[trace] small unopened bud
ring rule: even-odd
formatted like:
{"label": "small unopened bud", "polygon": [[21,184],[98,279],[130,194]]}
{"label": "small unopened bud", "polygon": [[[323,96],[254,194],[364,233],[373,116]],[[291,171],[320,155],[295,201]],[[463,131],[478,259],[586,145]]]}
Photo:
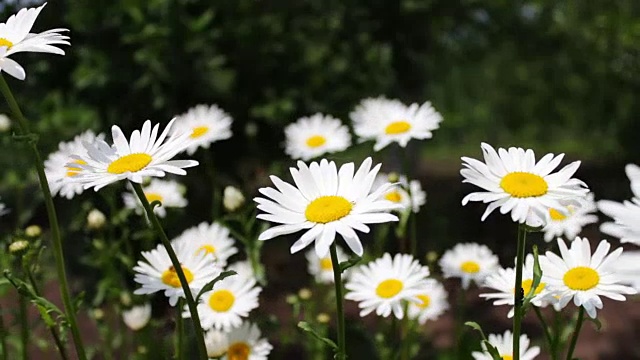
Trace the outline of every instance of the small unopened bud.
{"label": "small unopened bud", "polygon": [[130,306],[132,301],[131,297],[129,293],[124,291],[120,293],[120,302],[125,306]]}
{"label": "small unopened bud", "polygon": [[29,225],[25,230],[25,235],[29,237],[34,238],[39,237],[42,233],[42,229],[37,225]]}
{"label": "small unopened bud", "polygon": [[92,209],[89,213],[87,217],[87,227],[92,230],[99,230],[103,228],[106,222],[106,218],[104,214],[100,211],[96,209]]}
{"label": "small unopened bud", "polygon": [[123,320],[127,326],[131,329],[135,331],[139,330],[145,327],[148,323],[151,317],[152,309],[150,303],[145,303],[147,304],[132,307],[131,309],[122,312]]}
{"label": "small unopened bud", "polygon": [[228,186],[224,188],[223,197],[223,205],[227,211],[232,212],[236,210],[243,205],[245,199],[241,191],[236,188],[232,186]]}
{"label": "small unopened bud", "polygon": [[290,294],[286,296],[286,302],[289,304],[294,304],[298,302],[298,298],[297,296],[293,294]]}
{"label": "small unopened bud", "polygon": [[14,254],[18,254],[24,251],[28,248],[29,244],[30,243],[26,240],[16,240],[9,245],[9,252]]}
{"label": "small unopened bud", "polygon": [[104,318],[105,314],[103,310],[99,308],[97,308],[93,310],[92,313],[93,318],[97,320],[100,320]]}
{"label": "small unopened bud", "polygon": [[312,296],[312,291],[307,288],[301,288],[298,293],[298,297],[303,300],[309,300]]}
{"label": "small unopened bud", "polygon": [[258,132],[258,127],[256,123],[254,122],[248,122],[245,127],[245,133],[247,137],[252,138],[256,136]]}
{"label": "small unopened bud", "polygon": [[11,122],[10,118],[6,115],[4,114],[0,114],[0,132],[5,132],[11,129]]}
{"label": "small unopened bud", "polygon": [[426,259],[427,263],[435,263],[438,259],[438,253],[434,251],[429,251],[426,255]]}
{"label": "small unopened bud", "polygon": [[399,181],[399,174],[395,172],[392,172],[388,174],[388,181],[394,183]]}
{"label": "small unopened bud", "polygon": [[147,354],[147,347],[146,347],[142,345],[140,346],[138,346],[137,351],[140,354]]}
{"label": "small unopened bud", "polygon": [[319,323],[324,324],[329,323],[330,319],[331,319],[329,315],[325,313],[319,313],[316,318],[316,319]]}

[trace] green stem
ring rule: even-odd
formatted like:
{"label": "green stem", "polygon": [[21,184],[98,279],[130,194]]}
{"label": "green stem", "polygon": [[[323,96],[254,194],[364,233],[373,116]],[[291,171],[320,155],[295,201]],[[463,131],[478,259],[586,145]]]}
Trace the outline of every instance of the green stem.
{"label": "green stem", "polygon": [[207,353],[201,324],[194,299],[183,271],[180,263],[173,249],[169,240],[148,201],[140,184],[132,182],[130,182],[142,204],[153,227],[167,251],[173,266],[176,272],[185,295],[188,307],[194,326],[194,331],[199,352],[200,359],[207,360]]}
{"label": "green stem", "polygon": [[515,306],[513,322],[513,360],[520,360],[520,343],[521,323],[524,315],[522,309],[523,296],[524,296],[522,288],[522,280],[523,264],[525,255],[526,233],[526,229],[525,225],[521,224],[518,230],[517,252],[516,265],[516,277],[514,287],[515,291],[514,292],[515,299],[514,300]]}
{"label": "green stem", "polygon": [[19,294],[19,317],[21,328],[20,336],[22,349],[22,360],[29,360],[28,354],[29,340],[29,327],[27,315],[27,302],[25,296]]}
{"label": "green stem", "polygon": [[[35,159],[34,163],[36,168],[40,184],[42,189],[50,227],[57,274],[58,279],[60,283],[60,289],[66,317],[71,331],[75,348],[79,359],[83,360],[87,359],[82,340],[77,323],[75,309],[72,303],[69,288],[65,271],[64,254],[63,255],[61,236],[57,216],[43,164],[42,160],[35,141],[30,141],[30,145]],[[21,135],[30,135],[28,123],[21,111],[7,83],[0,74],[0,90],[3,94],[11,111],[18,122]]]}
{"label": "green stem", "polygon": [[345,321],[343,305],[343,287],[341,277],[341,271],[337,254],[335,240],[330,247],[330,251],[334,276],[334,281],[336,297],[337,322],[338,338],[338,350],[335,356],[336,360],[346,360],[346,350]]}
{"label": "green stem", "polygon": [[576,346],[578,337],[581,329],[584,318],[584,307],[580,306],[579,310],[578,317],[576,324],[575,329],[573,333],[568,352],[567,353],[566,360],[572,360],[573,354],[574,351]]}
{"label": "green stem", "polygon": [[408,339],[410,331],[410,320],[408,314],[408,302],[406,302],[404,306],[404,316],[401,323],[400,342],[400,360],[409,360],[410,356],[409,352],[411,344],[411,341]]}
{"label": "green stem", "polygon": [[551,359],[554,360],[557,358],[554,344],[554,341],[548,326],[539,308],[535,306],[533,306],[534,311],[536,315],[541,323],[549,348],[550,354]]}
{"label": "green stem", "polygon": [[175,351],[177,359],[182,360],[183,358],[184,350],[183,352],[184,346],[184,322],[181,313],[183,306],[183,301],[180,299],[178,302],[178,307],[176,325],[176,346]]}
{"label": "green stem", "polygon": [[2,360],[7,360],[8,358],[8,350],[7,346],[6,339],[7,334],[4,322],[3,311],[1,307],[0,308],[0,342],[2,353]]}

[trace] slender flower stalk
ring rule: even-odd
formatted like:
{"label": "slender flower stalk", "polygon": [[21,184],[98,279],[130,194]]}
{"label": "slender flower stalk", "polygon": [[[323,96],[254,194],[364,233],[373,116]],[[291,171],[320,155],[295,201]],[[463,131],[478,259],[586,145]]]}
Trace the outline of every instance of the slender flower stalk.
{"label": "slender flower stalk", "polygon": [[130,181],[136,194],[142,203],[153,228],[159,237],[169,256],[173,266],[178,276],[180,283],[185,295],[189,311],[194,324],[194,331],[199,352],[200,359],[207,360],[207,353],[202,328],[194,299],[179,261],[172,247],[170,242],[144,193],[141,185],[132,181]]}
{"label": "slender flower stalk", "polygon": [[2,352],[2,360],[7,360],[8,358],[7,344],[6,339],[6,335],[7,335],[4,323],[4,319],[2,315],[2,310],[3,310],[0,306],[0,344]]}
{"label": "slender flower stalk", "polygon": [[29,358],[28,354],[29,342],[30,337],[29,334],[29,328],[27,316],[27,301],[26,297],[20,294],[19,297],[19,310],[20,332],[20,336],[22,351],[21,355],[23,360],[28,360]]}
{"label": "slender flower stalk", "polygon": [[555,346],[555,342],[548,326],[539,308],[535,306],[533,306],[534,311],[541,324],[545,337],[548,344],[550,355],[551,360],[556,360],[557,358],[556,350]]}
{"label": "slender flower stalk", "polygon": [[[80,360],[86,360],[87,358],[79,331],[76,318],[76,312],[71,301],[71,298],[66,276],[63,250],[60,231],[56,212],[48,182],[45,172],[43,162],[35,141],[29,141],[34,157],[34,162],[43,194],[48,218],[51,231],[51,238],[53,245],[53,251],[56,265],[56,269],[66,317],[70,327],[76,352]],[[36,136],[29,131],[28,123],[14,97],[7,83],[2,75],[0,75],[0,90],[5,98],[10,109],[18,123],[21,136]]]}
{"label": "slender flower stalk", "polygon": [[336,360],[346,360],[346,349],[345,322],[343,304],[343,286],[341,276],[341,271],[335,242],[332,242],[330,249],[331,258],[333,266],[334,280],[336,299],[337,320],[338,336],[338,351],[335,357]]}
{"label": "slender flower stalk", "polygon": [[176,359],[180,360],[184,360],[184,323],[182,315],[181,317],[181,312],[184,306],[182,299],[179,299],[177,309],[176,332],[176,338],[175,355]]}
{"label": "slender flower stalk", "polygon": [[569,348],[568,350],[566,359],[568,360],[572,360],[574,351],[576,346],[578,337],[581,329],[584,318],[585,309],[581,306],[579,309],[577,322],[576,323],[575,329],[573,333]]}
{"label": "slender flower stalk", "polygon": [[520,356],[520,335],[522,319],[524,315],[522,309],[524,294],[522,287],[522,279],[523,265],[525,254],[526,234],[527,230],[525,225],[521,224],[520,223],[518,233],[516,267],[516,277],[514,287],[514,306],[515,306],[513,322],[513,352],[514,360],[519,360]]}

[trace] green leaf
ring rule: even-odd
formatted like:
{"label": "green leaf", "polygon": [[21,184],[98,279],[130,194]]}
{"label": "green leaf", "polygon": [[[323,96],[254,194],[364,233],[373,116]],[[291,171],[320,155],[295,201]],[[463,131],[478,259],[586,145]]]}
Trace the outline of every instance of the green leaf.
{"label": "green leaf", "polygon": [[222,272],[215,278],[204,286],[197,295],[194,302],[198,303],[201,296],[206,292],[211,290],[217,282],[222,280],[227,277],[238,274],[236,272],[232,270],[227,270],[229,271],[224,271]]}
{"label": "green leaf", "polygon": [[315,338],[319,340],[324,343],[330,347],[335,351],[337,351],[338,347],[335,342],[318,334],[307,322],[301,321],[298,323],[298,327],[311,335]]}
{"label": "green leaf", "polygon": [[487,340],[481,327],[478,323],[470,321],[466,322],[465,321],[465,325],[470,327],[477,331],[481,333],[482,338],[482,342],[485,346],[487,351],[491,355],[494,360],[502,360],[502,358],[496,347],[494,346]]}
{"label": "green leaf", "polygon": [[353,257],[346,261],[340,263],[339,265],[341,273],[354,266],[359,262],[362,260],[362,259],[363,258],[355,256],[357,257]]}
{"label": "green leaf", "polygon": [[590,321],[594,324],[596,331],[600,331],[602,327],[602,324],[599,319],[595,318],[591,318],[587,316],[587,317],[584,318]]}
{"label": "green leaf", "polygon": [[534,245],[533,248],[534,263],[532,284],[530,289],[524,298],[523,307],[524,310],[528,306],[535,295],[535,291],[540,284],[542,275],[542,271],[539,262],[539,256],[538,249],[536,245]]}

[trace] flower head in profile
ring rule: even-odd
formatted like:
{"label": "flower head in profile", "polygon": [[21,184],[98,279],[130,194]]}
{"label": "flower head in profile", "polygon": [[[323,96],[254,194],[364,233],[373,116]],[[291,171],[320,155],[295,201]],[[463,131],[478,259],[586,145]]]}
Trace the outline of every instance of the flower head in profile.
{"label": "flower head in profile", "polygon": [[626,285],[633,287],[636,291],[640,291],[640,251],[636,250],[637,251],[624,251],[617,260],[612,265],[614,271],[620,279],[620,282]]}
{"label": "flower head in profile", "polygon": [[420,207],[426,203],[426,193],[422,188],[420,181],[416,180],[408,181],[407,177],[403,175],[398,177],[393,174],[379,173],[373,186],[375,188],[378,186],[387,182],[392,182],[396,183],[394,187],[391,188],[382,195],[385,199],[401,205],[403,208],[398,210],[403,211],[410,208],[415,213],[419,212]]}
{"label": "flower head in profile", "polygon": [[68,199],[72,199],[76,195],[80,194],[85,190],[82,184],[73,180],[79,173],[82,169],[78,165],[85,161],[79,160],[74,160],[72,156],[77,155],[83,157],[87,157],[87,151],[82,143],[91,143],[99,139],[103,139],[105,135],[101,134],[97,135],[90,130],[76,136],[73,140],[66,142],[61,142],[58,147],[58,151],[51,153],[44,162],[46,175],[51,191],[52,196],[59,195]]}
{"label": "flower head in profile", "polygon": [[485,190],[481,192],[474,192],[464,197],[461,204],[465,205],[470,201],[481,201],[489,204],[482,217],[482,221],[498,207],[503,215],[511,211],[511,217],[514,222],[523,223],[537,227],[547,223],[550,207],[564,214],[568,212],[562,204],[560,200],[572,200],[583,197],[587,194],[588,190],[583,182],[572,177],[580,165],[579,160],[566,166],[557,172],[552,173],[563,159],[564,154],[557,155],[547,154],[536,163],[534,151],[512,147],[507,150],[502,148],[497,151],[487,143],[481,144],[485,162],[462,156],[463,168],[460,172],[464,178],[463,182],[473,184]]}
{"label": "flower head in profile", "polygon": [[620,239],[623,243],[627,242],[640,246],[640,167],[633,164],[628,164],[625,170],[631,184],[631,189],[634,197],[630,200],[626,200],[621,203],[609,200],[604,200],[598,201],[597,205],[599,210],[606,215],[614,219],[614,222],[606,222],[601,224],[600,231],[606,234]]}
{"label": "flower head in profile", "polygon": [[[227,332],[240,326],[244,318],[248,317],[250,311],[258,307],[258,297],[262,289],[258,286],[254,278],[249,278],[244,276],[232,275],[217,282],[212,290],[204,293],[200,299],[200,303],[196,306],[203,329],[213,328]],[[190,317],[190,313],[185,305],[184,317]]]}
{"label": "flower head in profile", "polygon": [[553,208],[549,208],[549,219],[543,229],[545,241],[550,242],[552,239],[564,236],[568,239],[574,239],[581,232],[583,227],[587,225],[598,221],[598,217],[592,213],[597,210],[594,200],[593,193],[589,193],[585,198],[577,198],[572,201],[561,200],[560,202],[565,208],[565,213],[561,212]]}
{"label": "flower head in profile", "polygon": [[429,274],[429,269],[422,265],[409,254],[397,254],[392,258],[389,253],[385,253],[382,257],[368,264],[359,266],[352,270],[351,276],[345,286],[348,291],[344,299],[356,301],[361,309],[360,316],[365,316],[374,311],[380,316],[388,317],[392,312],[397,319],[404,318],[404,307],[406,301],[419,302],[424,291],[429,285],[427,278]]}
{"label": "flower head in profile", "polygon": [[227,347],[225,353],[221,358],[223,360],[238,360],[242,359],[253,360],[267,360],[270,353],[273,347],[266,338],[263,338],[259,329],[255,324],[249,322],[245,322],[240,326],[235,328],[226,334],[226,341]]}
{"label": "flower head in profile", "polygon": [[[334,283],[334,277],[332,260],[328,253],[325,257],[319,258],[315,252],[313,250],[306,252],[306,257],[308,264],[307,268],[309,273],[314,277],[316,282],[320,283],[329,284]],[[346,261],[348,258],[340,246],[336,246],[337,254],[339,262]]]}
{"label": "flower head in profile", "polygon": [[13,15],[4,23],[0,23],[0,70],[1,70],[18,79],[23,80],[26,78],[26,73],[23,67],[15,61],[9,57],[15,53],[24,52],[34,52],[51,53],[61,55],[65,55],[64,51],[54,45],[70,45],[68,36],[60,34],[69,30],[58,28],[49,30],[39,33],[30,33],[35,22],[46,3],[37,8],[23,8],[18,13]]}
{"label": "flower head in profile", "polygon": [[[482,294],[478,295],[489,300],[494,300],[493,305],[508,305],[512,306],[508,314],[508,318],[512,318],[514,314],[514,286],[516,278],[516,273],[515,268],[507,268],[505,269],[499,269],[495,272],[491,274],[485,279],[483,287],[496,290],[496,292]],[[533,285],[533,280],[534,258],[530,253],[526,258],[523,265],[522,280],[522,288],[526,296],[529,293]],[[541,307],[545,307],[556,299],[550,293],[544,282],[540,282],[534,291],[534,296],[531,302],[534,306]]]}
{"label": "flower head in profile", "polygon": [[[160,245],[155,249],[141,253],[146,261],[139,261],[133,269],[135,273],[134,281],[142,286],[135,290],[133,294],[149,294],[164,290],[164,295],[168,297],[170,305],[174,307],[180,297],[185,297],[177,272],[172,263],[165,247]],[[210,281],[221,273],[221,268],[216,263],[212,256],[203,252],[197,252],[192,246],[182,246],[178,247],[172,244],[191,291],[195,294]]]}
{"label": "flower head in profile", "polygon": [[285,128],[286,146],[285,151],[293,160],[300,159],[306,161],[328,153],[338,152],[347,149],[351,143],[351,136],[347,127],[341,123],[341,121],[328,115],[318,113],[309,117],[303,117],[299,119],[294,123],[289,125]]}
{"label": "flower head in profile", "polygon": [[159,124],[155,124],[152,130],[151,123],[148,119],[144,124],[141,131],[135,130],[128,141],[120,128],[114,124],[112,128],[113,147],[109,145],[104,141],[98,138],[92,143],[84,142],[87,152],[86,156],[75,155],[72,162],[66,165],[81,169],[72,179],[83,184],[85,189],[94,187],[96,191],[111,183],[126,179],[138,183],[142,183],[145,177],[164,177],[167,172],[178,175],[186,175],[184,168],[196,166],[199,162],[192,160],[171,160],[189,145],[189,133],[169,136],[171,128],[175,120],[171,121],[158,137]]}
{"label": "flower head in profile", "polygon": [[563,308],[572,300],[577,307],[582,306],[591,318],[595,318],[597,309],[602,309],[603,305],[600,295],[618,301],[625,301],[625,295],[636,294],[636,290],[622,284],[622,279],[615,271],[614,264],[622,252],[622,247],[609,254],[610,245],[606,240],[602,240],[592,255],[588,239],[577,237],[568,249],[563,240],[557,239],[561,256],[549,251],[539,259],[543,274],[542,281],[548,285],[558,300],[559,307]]}
{"label": "flower head in profile", "polygon": [[200,147],[208,149],[211,143],[222,140],[228,139],[232,136],[231,127],[233,120],[230,115],[216,105],[208,105],[200,104],[190,109],[186,112],[176,117],[176,122],[174,126],[174,130],[176,134],[189,133],[189,144],[185,151],[191,156]]}
{"label": "flower head in profile", "polygon": [[498,265],[498,259],[487,246],[474,243],[462,243],[456,245],[453,249],[447,250],[442,257],[439,262],[445,278],[455,277],[462,279],[462,285],[464,289],[468,288],[472,280],[477,284],[481,284],[488,275],[497,269]]}
{"label": "flower head in profile", "polygon": [[[184,189],[182,185],[177,182],[169,180],[162,180],[153,178],[148,185],[143,187],[144,194],[150,204],[154,201],[159,201],[161,205],[154,207],[154,213],[160,217],[166,217],[166,208],[183,208],[187,206],[187,200],[183,197]],[[123,199],[125,207],[130,209],[134,209],[140,214],[144,212],[142,204],[136,194],[132,193],[123,193]]]}
{"label": "flower head in profile", "polygon": [[235,271],[237,274],[233,276],[243,277],[251,279],[252,278],[257,278],[253,268],[250,260],[244,260],[242,261],[237,261],[231,264],[227,268],[227,270]]}
{"label": "flower head in profile", "polygon": [[141,329],[145,327],[149,321],[151,317],[151,304],[146,303],[142,305],[135,306],[128,310],[123,311],[122,316],[125,323],[130,329],[136,331]]}
{"label": "flower head in profile", "polygon": [[381,165],[371,168],[372,162],[371,158],[367,158],[356,172],[354,163],[343,164],[338,171],[335,163],[324,159],[319,162],[313,162],[308,166],[300,160],[297,168],[289,168],[296,186],[287,183],[275,176],[270,177],[276,188],[259,188],[259,192],[267,198],[258,197],[254,199],[258,204],[257,208],[265,212],[256,216],[260,219],[281,224],[273,227],[260,234],[259,240],[266,240],[282,235],[294,233],[303,230],[307,230],[291,247],[292,254],[299,251],[315,241],[315,251],[320,258],[325,257],[337,234],[341,235],[351,250],[359,256],[363,255],[363,248],[358,235],[354,230],[369,232],[369,228],[366,224],[398,221],[398,217],[389,213],[400,206],[382,198],[382,194],[394,185],[387,183],[372,191],[372,186]]}
{"label": "flower head in profile", "polygon": [[[513,351],[513,334],[508,330],[503,334],[490,334],[488,337],[488,342],[496,348],[501,358],[505,360],[514,358]],[[540,352],[540,348],[537,346],[530,347],[530,340],[526,334],[521,334],[519,344],[520,354],[519,358],[522,360],[533,360]],[[483,352],[473,352],[472,355],[475,360],[493,360],[484,343],[482,345]]]}
{"label": "flower head in profile", "polygon": [[418,319],[418,321],[421,325],[425,324],[427,320],[435,320],[443,314],[449,307],[447,299],[447,293],[442,284],[433,279],[427,279],[425,286],[417,296],[420,301],[414,302],[410,301],[408,307],[408,315],[410,319]]}
{"label": "flower head in profile", "polygon": [[432,138],[432,131],[438,128],[440,123],[444,118],[432,107],[430,102],[426,102],[421,105],[415,103],[407,106],[398,100],[391,100],[384,97],[364,99],[350,115],[353,122],[354,131],[361,141],[375,140],[374,151],[379,151],[391,143],[396,142],[402,147],[406,147],[411,139],[422,140]]}
{"label": "flower head in profile", "polygon": [[218,223],[211,223],[203,222],[198,225],[185,230],[185,231],[173,240],[175,247],[181,249],[185,247],[191,249],[198,254],[203,253],[212,255],[213,257],[220,266],[225,266],[228,258],[239,252],[235,246],[235,241],[230,235],[230,230]]}

